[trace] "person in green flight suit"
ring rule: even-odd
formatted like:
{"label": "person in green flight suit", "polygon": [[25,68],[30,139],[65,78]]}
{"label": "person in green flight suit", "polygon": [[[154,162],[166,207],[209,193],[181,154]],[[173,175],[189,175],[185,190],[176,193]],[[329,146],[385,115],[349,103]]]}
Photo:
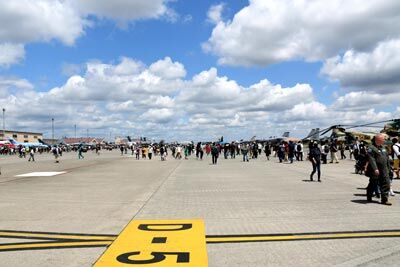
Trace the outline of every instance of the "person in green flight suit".
{"label": "person in green flight suit", "polygon": [[370,178],[369,183],[367,187],[367,201],[370,202],[372,201],[372,195],[375,187],[380,186],[381,190],[381,203],[385,205],[390,205],[392,204],[388,201],[390,188],[390,181],[389,177],[390,167],[389,155],[387,149],[383,145],[385,141],[385,134],[377,134],[373,139],[371,144],[368,149],[368,163],[366,175]]}

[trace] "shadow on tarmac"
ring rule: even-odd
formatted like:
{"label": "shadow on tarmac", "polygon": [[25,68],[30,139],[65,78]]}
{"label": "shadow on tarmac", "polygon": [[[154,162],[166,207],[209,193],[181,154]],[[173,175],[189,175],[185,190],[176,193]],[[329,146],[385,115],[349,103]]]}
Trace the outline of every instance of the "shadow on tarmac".
{"label": "shadow on tarmac", "polygon": [[366,197],[366,194],[353,194],[354,196],[365,197]]}
{"label": "shadow on tarmac", "polygon": [[368,204],[370,203],[379,204],[379,202],[374,200],[373,200],[370,202],[369,202],[365,199],[358,199],[356,200],[351,200],[351,202],[359,204]]}

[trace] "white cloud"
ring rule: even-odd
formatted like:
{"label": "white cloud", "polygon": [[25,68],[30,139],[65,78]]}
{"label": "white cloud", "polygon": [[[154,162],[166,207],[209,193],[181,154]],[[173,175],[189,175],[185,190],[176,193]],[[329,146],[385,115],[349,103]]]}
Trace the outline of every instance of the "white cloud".
{"label": "white cloud", "polygon": [[222,21],[222,13],[225,5],[222,3],[220,4],[211,6],[207,13],[208,21],[209,21],[214,24],[217,24]]}
{"label": "white cloud", "polygon": [[111,1],[107,0],[87,0],[83,1],[79,0],[70,0],[74,7],[82,13],[86,15],[94,15],[102,18],[106,18],[118,20],[123,20],[127,21],[141,19],[158,18],[165,15],[168,15],[171,10],[167,6],[167,0],[116,0]]}
{"label": "white cloud", "polygon": [[85,34],[86,29],[95,25],[93,17],[112,19],[119,25],[128,24],[131,22],[142,19],[150,19],[165,18],[170,21],[174,21],[178,19],[178,14],[173,10],[167,6],[169,0],[116,0],[112,1],[104,0],[22,0],[14,1],[0,0],[0,66],[8,66],[20,62],[24,57],[24,44],[35,42],[50,42],[54,40],[59,41],[64,44],[70,46],[74,45],[77,39]]}
{"label": "white cloud", "polygon": [[87,24],[84,18],[80,17],[78,13],[72,8],[68,1],[48,0],[21,0],[17,1],[1,1],[0,18],[0,25],[2,25],[0,32],[0,42],[27,43],[37,41],[50,41],[54,39],[59,40],[67,45],[73,45],[78,37],[84,34],[84,28]]}
{"label": "white cloud", "polygon": [[217,70],[218,69],[212,68],[210,70],[201,72],[193,77],[192,81],[186,83],[185,89],[181,91],[179,97],[178,95],[178,100],[184,102],[198,102],[206,104],[208,103],[212,104],[223,101],[223,102],[239,100],[240,88],[236,81],[230,80],[226,77],[218,77]]}
{"label": "white cloud", "polygon": [[171,58],[167,57],[162,60],[160,60],[152,64],[149,68],[150,72],[161,77],[168,79],[173,79],[182,78],[186,76],[186,71],[184,67],[181,63],[177,62],[172,62]]}
{"label": "white cloud", "polygon": [[27,91],[32,90],[35,88],[34,87],[30,82],[25,79],[14,78],[10,77],[1,77],[0,75],[0,97],[4,97],[5,98],[9,96],[10,94],[14,94],[23,91]]}
{"label": "white cloud", "polygon": [[[395,114],[386,110],[395,110],[398,106],[393,99],[399,95],[388,95],[391,99],[358,92],[340,97],[332,105],[319,103],[315,98],[312,87],[307,84],[297,84],[291,87],[284,87],[278,84],[273,84],[265,79],[249,86],[244,86],[226,76],[219,76],[216,67],[197,74],[190,78],[184,78],[184,65],[169,58],[157,61],[149,66],[130,58],[121,58],[118,63],[88,62],[83,74],[69,77],[65,83],[46,92],[37,92],[28,80],[0,76],[0,107],[6,107],[8,125],[12,128],[23,130],[42,131],[47,135],[51,133],[51,117],[56,119],[56,136],[73,135],[73,125],[78,123],[78,128],[89,129],[90,133],[108,137],[110,131],[124,135],[149,135],[170,140],[204,140],[223,135],[230,139],[250,138],[254,135],[261,137],[280,135],[285,131],[290,131],[296,136],[305,136],[311,128],[328,126],[334,124],[367,122],[389,118]],[[377,108],[381,105],[385,108],[384,112]]]}
{"label": "white cloud", "polygon": [[389,37],[400,36],[400,28],[393,25],[400,25],[400,2],[396,0],[382,1],[378,0],[364,1],[360,0],[334,1],[315,0],[310,1],[274,0],[251,0],[248,6],[237,12],[231,21],[218,21],[207,43],[203,45],[204,50],[219,55],[219,62],[223,64],[240,65],[266,65],[278,62],[302,59],[309,61],[322,60],[334,56],[347,49],[351,48],[357,51],[367,51],[373,48],[379,42]]}
{"label": "white cloud", "polygon": [[322,68],[321,72],[326,75],[332,80],[339,81],[342,86],[360,90],[369,90],[382,93],[383,92],[392,92],[400,90],[400,39],[396,39],[394,40],[390,40],[379,43],[375,49],[371,52],[357,52],[353,50],[350,50],[345,53],[343,57],[338,56],[327,60]]}
{"label": "white cloud", "polygon": [[173,110],[164,108],[162,109],[150,109],[147,111],[142,115],[138,118],[147,121],[159,123],[165,123],[171,121],[174,116],[174,114]]}
{"label": "white cloud", "polygon": [[300,103],[296,105],[290,110],[285,113],[285,119],[293,121],[317,121],[323,119],[321,118],[326,118],[326,117],[328,113],[327,106],[321,103],[314,101],[306,104],[304,103]]}
{"label": "white cloud", "polygon": [[350,111],[365,110],[369,109],[373,107],[377,108],[378,107],[386,108],[391,107],[396,107],[399,103],[400,96],[400,92],[396,92],[385,94],[376,93],[367,91],[358,91],[356,92],[351,92],[337,98],[333,104],[332,102],[332,107],[338,110]]}
{"label": "white cloud", "polygon": [[14,64],[18,63],[23,60],[25,56],[25,52],[24,47],[22,44],[15,44],[5,43],[1,44],[0,42],[0,67],[7,67]]}

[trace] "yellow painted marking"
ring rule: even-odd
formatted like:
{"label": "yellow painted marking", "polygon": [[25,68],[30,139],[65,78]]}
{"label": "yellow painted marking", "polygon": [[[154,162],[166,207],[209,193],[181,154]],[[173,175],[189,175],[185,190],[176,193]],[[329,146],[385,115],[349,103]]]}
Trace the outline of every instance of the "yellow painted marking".
{"label": "yellow painted marking", "polygon": [[[53,233],[42,233],[14,232],[0,231],[0,236],[12,238],[24,237],[37,238],[45,238],[50,241],[36,242],[34,243],[30,242],[14,244],[0,244],[0,252],[12,250],[46,249],[65,248],[80,248],[98,246],[109,246],[118,237],[114,236],[109,236],[95,235],[83,236],[75,234]],[[400,230],[394,230],[392,231],[372,231],[348,233],[339,232],[335,233],[319,233],[283,235],[271,236],[272,235],[248,236],[244,235],[240,236],[206,236],[205,240],[207,244],[221,243],[256,242],[279,241],[312,240],[329,239],[362,238],[399,237],[400,237]],[[168,235],[160,236],[167,230],[178,230],[179,223],[168,227],[154,224],[148,232],[153,233],[150,237],[136,234],[128,237],[136,243],[144,244],[149,238],[160,237],[167,237],[166,243],[149,243],[150,249],[146,250],[148,253],[151,248],[167,244],[171,241],[170,237],[173,237],[172,233],[177,231],[168,231]],[[133,255],[130,259],[144,259],[146,255],[141,253],[140,255]],[[184,236],[184,243],[195,239],[191,236]],[[178,240],[178,242],[174,241],[174,245],[181,246],[182,240]],[[167,254],[165,258],[172,257],[178,258],[177,256]],[[197,229],[194,223],[192,231]],[[159,250],[158,252],[169,252],[166,250]],[[169,265],[162,265],[158,264],[158,266],[171,266]],[[67,238],[72,240],[61,241]],[[183,233],[180,234],[178,238],[182,237]],[[154,221],[159,224],[161,221]],[[175,253],[180,251],[171,251]],[[59,242],[53,242],[59,240]]]}
{"label": "yellow painted marking", "polygon": [[80,241],[76,242],[43,242],[32,244],[26,244],[22,243],[18,244],[1,244],[0,247],[0,251],[14,250],[35,249],[51,249],[65,247],[80,247],[101,246],[106,246],[111,244],[111,241]]}
{"label": "yellow painted marking", "polygon": [[247,236],[233,237],[235,236],[229,237],[207,237],[206,239],[207,243],[230,242],[241,242],[274,241],[287,241],[291,240],[314,239],[330,239],[351,238],[374,237],[381,237],[396,236],[400,237],[400,232],[396,231],[397,232],[377,232],[355,233],[343,233],[321,234],[289,235],[277,236]]}
{"label": "yellow painted marking", "polygon": [[208,261],[206,247],[204,222],[200,220],[132,220],[95,264],[94,267],[135,266],[194,266],[199,267],[208,266]]}
{"label": "yellow painted marking", "polygon": [[25,238],[23,237],[36,238],[58,239],[63,239],[84,240],[108,240],[112,241],[116,238],[111,236],[93,235],[83,236],[85,235],[64,234],[60,233],[60,234],[37,233],[21,232],[14,232],[0,231],[0,236],[3,237],[12,237],[19,238],[17,237]]}

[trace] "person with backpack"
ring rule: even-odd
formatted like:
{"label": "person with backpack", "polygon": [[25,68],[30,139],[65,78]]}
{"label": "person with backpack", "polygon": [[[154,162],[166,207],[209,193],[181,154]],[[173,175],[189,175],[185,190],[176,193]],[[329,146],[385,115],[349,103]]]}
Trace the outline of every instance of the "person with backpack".
{"label": "person with backpack", "polygon": [[285,156],[285,145],[283,141],[282,141],[278,148],[277,154],[279,159],[279,161],[281,164]]}
{"label": "person with backpack", "polygon": [[219,156],[219,150],[216,144],[214,143],[213,143],[211,148],[212,160],[212,164],[215,165],[217,164],[218,154]]}
{"label": "person with backpack", "polygon": [[301,141],[299,141],[296,146],[296,157],[297,161],[303,161],[303,145]]}
{"label": "person with backpack", "polygon": [[329,154],[330,150],[329,146],[325,141],[322,146],[321,157],[321,159],[323,164],[327,164],[327,155]]}

